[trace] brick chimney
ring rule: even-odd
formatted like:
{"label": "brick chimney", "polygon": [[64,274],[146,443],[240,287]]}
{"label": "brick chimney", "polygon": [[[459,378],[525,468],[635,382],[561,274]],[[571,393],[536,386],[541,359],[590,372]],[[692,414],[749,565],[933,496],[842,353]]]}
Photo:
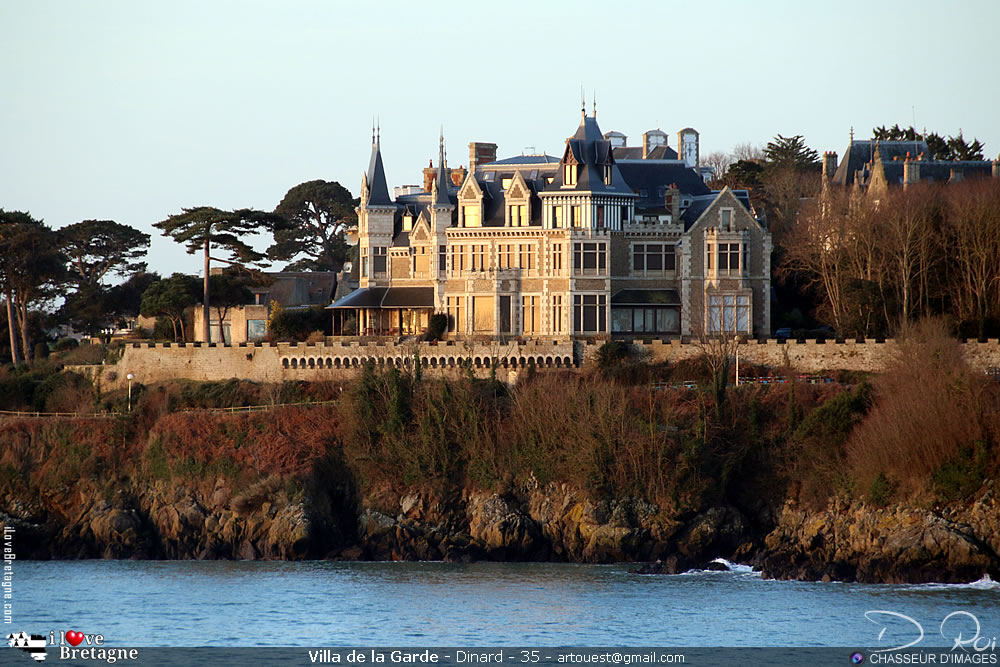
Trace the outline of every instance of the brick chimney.
{"label": "brick chimney", "polygon": [[664,197],[664,205],[666,209],[670,211],[671,219],[671,224],[677,224],[680,219],[680,213],[681,195],[676,183],[672,183],[666,189]]}
{"label": "brick chimney", "polygon": [[464,167],[460,165],[459,168],[449,169],[449,176],[454,186],[460,186],[465,179],[467,172]]}
{"label": "brick chimney", "polygon": [[428,167],[423,169],[423,190],[426,192],[431,192],[432,187],[436,177],[436,170],[433,165],[433,160],[429,159]]}
{"label": "brick chimney", "polygon": [[480,165],[496,161],[497,147],[496,143],[478,142],[471,142],[469,145],[470,156],[469,163],[470,161],[469,172],[474,173]]}

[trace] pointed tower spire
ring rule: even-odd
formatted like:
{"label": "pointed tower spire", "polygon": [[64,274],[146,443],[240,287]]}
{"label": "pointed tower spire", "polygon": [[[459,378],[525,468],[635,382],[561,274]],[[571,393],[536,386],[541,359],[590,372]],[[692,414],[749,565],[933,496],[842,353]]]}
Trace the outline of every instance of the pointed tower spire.
{"label": "pointed tower spire", "polygon": [[376,131],[375,118],[373,115],[372,124],[372,145],[374,146],[376,143]]}
{"label": "pointed tower spire", "polygon": [[596,88],[593,92],[593,117],[596,119],[597,114],[596,109]]}
{"label": "pointed tower spire", "polygon": [[442,124],[439,139],[439,155],[437,175],[435,179],[434,204],[439,206],[444,205],[450,206],[451,202],[448,193],[449,180],[448,171],[446,167],[445,148],[445,144]]}
{"label": "pointed tower spire", "polygon": [[586,116],[585,109],[585,93],[583,85],[581,83],[581,113],[583,118],[587,117]]}
{"label": "pointed tower spire", "polygon": [[379,125],[373,125],[373,142],[369,166],[366,174],[366,178],[369,191],[367,206],[392,206],[393,203],[389,195],[380,149],[380,129]]}

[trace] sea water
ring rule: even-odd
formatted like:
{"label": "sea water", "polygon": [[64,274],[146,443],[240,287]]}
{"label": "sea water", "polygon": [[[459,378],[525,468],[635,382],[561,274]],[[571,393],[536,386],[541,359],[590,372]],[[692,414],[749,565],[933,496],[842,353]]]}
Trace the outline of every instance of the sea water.
{"label": "sea water", "polygon": [[636,566],[540,563],[336,562],[128,561],[15,561],[12,584],[12,629],[41,634],[70,630],[103,635],[108,646],[766,646],[901,646],[924,634],[919,646],[952,646],[956,637],[1000,638],[1000,585],[988,579],[965,585],[878,585],[765,580],[745,566],[733,565],[729,572],[695,571],[680,575],[642,576],[629,572]]}

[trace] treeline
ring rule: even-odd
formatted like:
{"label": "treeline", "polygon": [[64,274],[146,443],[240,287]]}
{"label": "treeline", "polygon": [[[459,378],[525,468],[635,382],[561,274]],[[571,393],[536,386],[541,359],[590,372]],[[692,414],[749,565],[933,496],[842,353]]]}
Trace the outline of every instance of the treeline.
{"label": "treeline", "polygon": [[814,201],[783,241],[783,278],[808,286],[817,300],[818,316],[832,324],[841,335],[878,337],[894,334],[921,317],[947,315],[960,335],[981,338],[1000,334],[1000,183],[994,178],[946,184],[921,183],[904,189],[891,189],[877,196],[832,188]]}
{"label": "treeline", "polygon": [[[28,212],[0,210],[0,295],[4,302],[0,320],[7,334],[0,341],[0,362],[29,363],[45,352],[52,330],[59,325],[71,325],[77,332],[94,336],[142,315],[158,319],[157,328],[144,334],[164,339],[184,340],[188,333],[182,312],[210,295],[209,303],[221,321],[231,307],[252,302],[251,287],[271,283],[260,267],[274,261],[287,261],[286,271],[339,271],[351,253],[343,233],[355,220],[353,195],[337,183],[318,180],[303,183],[290,189],[272,213],[243,209],[227,211],[209,207],[188,208],[153,225],[192,252],[206,252],[206,268],[210,261],[224,261],[229,268],[220,275],[203,276],[203,281],[177,273],[164,280],[157,273],[148,273],[145,259],[150,243],[150,235],[112,220],[85,220],[54,230]],[[273,312],[279,336],[304,338],[317,329],[317,316]],[[247,235],[262,232],[273,234],[274,243],[264,252],[258,252],[243,240]],[[230,254],[229,260],[217,257],[221,251]]]}

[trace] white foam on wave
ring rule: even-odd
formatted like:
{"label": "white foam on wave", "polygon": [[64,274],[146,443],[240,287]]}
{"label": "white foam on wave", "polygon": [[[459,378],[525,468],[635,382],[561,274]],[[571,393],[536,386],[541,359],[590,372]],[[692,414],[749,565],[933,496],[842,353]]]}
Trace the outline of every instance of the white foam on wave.
{"label": "white foam on wave", "polygon": [[717,558],[709,562],[718,563],[726,566],[728,570],[718,570],[692,569],[684,572],[677,576],[689,575],[718,575],[735,574],[743,576],[761,577],[761,572],[754,572],[751,566],[732,562],[722,558]]}
{"label": "white foam on wave", "polygon": [[1000,583],[993,580],[988,574],[984,574],[984,576],[977,581],[965,583],[939,583],[919,584],[914,587],[925,590],[957,590],[959,589],[993,591],[1000,590]]}
{"label": "white foam on wave", "polygon": [[753,570],[751,566],[732,562],[722,558],[717,558],[710,562],[723,564],[732,572],[740,574],[753,574]]}

